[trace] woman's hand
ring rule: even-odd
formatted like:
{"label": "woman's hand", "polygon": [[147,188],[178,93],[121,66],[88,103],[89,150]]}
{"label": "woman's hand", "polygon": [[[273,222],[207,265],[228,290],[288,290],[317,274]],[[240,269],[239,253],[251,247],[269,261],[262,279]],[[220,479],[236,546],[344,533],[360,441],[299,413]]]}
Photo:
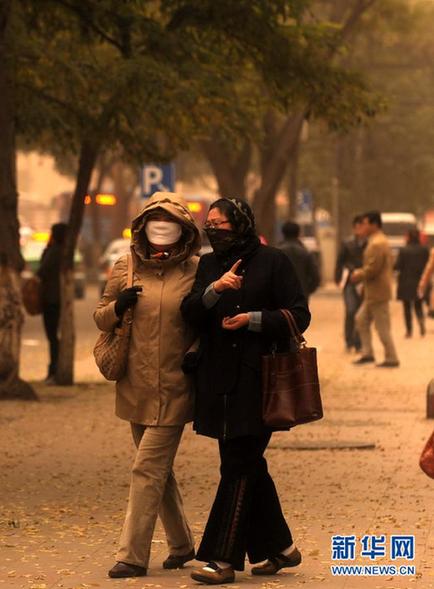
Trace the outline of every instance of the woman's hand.
{"label": "woman's hand", "polygon": [[228,330],[237,330],[248,325],[249,323],[249,313],[242,313],[232,317],[225,317],[222,322],[222,328]]}
{"label": "woman's hand", "polygon": [[241,288],[242,282],[242,277],[235,274],[242,261],[241,259],[234,264],[230,270],[222,275],[218,280],[214,282],[214,290],[219,294],[225,290],[229,289],[238,290]]}
{"label": "woman's hand", "polygon": [[132,286],[121,291],[118,295],[116,300],[114,309],[117,316],[121,317],[127,309],[133,306],[137,303],[138,297],[138,293],[142,291],[142,286]]}

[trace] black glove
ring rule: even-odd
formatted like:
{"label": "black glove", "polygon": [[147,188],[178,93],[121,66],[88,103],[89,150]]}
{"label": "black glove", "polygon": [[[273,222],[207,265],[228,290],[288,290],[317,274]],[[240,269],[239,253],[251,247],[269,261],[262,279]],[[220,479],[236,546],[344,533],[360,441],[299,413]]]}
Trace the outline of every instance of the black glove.
{"label": "black glove", "polygon": [[142,291],[142,287],[138,286],[132,286],[134,287],[127,288],[121,291],[118,296],[114,307],[116,315],[120,318],[126,310],[130,307],[134,306],[137,302],[138,292]]}
{"label": "black glove", "polygon": [[193,352],[187,352],[184,357],[181,367],[182,371],[187,375],[194,374],[198,368],[199,360],[199,354],[197,350]]}

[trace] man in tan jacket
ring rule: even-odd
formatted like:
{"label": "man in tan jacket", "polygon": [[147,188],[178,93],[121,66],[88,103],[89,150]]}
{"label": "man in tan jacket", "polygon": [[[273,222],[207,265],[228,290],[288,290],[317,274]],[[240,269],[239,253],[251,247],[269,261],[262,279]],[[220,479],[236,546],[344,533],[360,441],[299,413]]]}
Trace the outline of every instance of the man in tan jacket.
{"label": "man in tan jacket", "polygon": [[363,282],[364,290],[364,300],[356,316],[356,324],[360,335],[362,346],[362,356],[353,363],[358,364],[365,364],[375,361],[372,344],[371,324],[373,321],[385,351],[385,361],[377,365],[377,367],[399,367],[399,362],[391,334],[391,325],[389,303],[392,296],[392,273],[393,265],[391,251],[386,237],[382,230],[381,214],[376,210],[363,215],[363,233],[368,239],[368,243],[363,255],[363,267],[354,271],[351,277],[352,283]]}

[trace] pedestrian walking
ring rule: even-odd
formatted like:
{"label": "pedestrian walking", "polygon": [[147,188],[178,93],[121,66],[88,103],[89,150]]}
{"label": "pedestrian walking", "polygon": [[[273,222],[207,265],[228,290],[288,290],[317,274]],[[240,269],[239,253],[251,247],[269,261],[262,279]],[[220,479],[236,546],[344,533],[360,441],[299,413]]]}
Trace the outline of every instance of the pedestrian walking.
{"label": "pedestrian walking", "polygon": [[412,310],[414,308],[421,335],[425,336],[425,319],[423,309],[423,297],[418,297],[418,286],[429,257],[429,253],[427,248],[420,243],[420,232],[416,229],[412,229],[408,231],[407,241],[407,245],[400,250],[398,256],[395,266],[395,270],[399,272],[398,279],[397,299],[403,302],[404,317],[406,328],[406,337],[409,338],[413,335]]}
{"label": "pedestrian walking", "polygon": [[288,350],[290,338],[287,322],[279,309],[285,308],[291,311],[301,331],[306,329],[310,320],[308,306],[294,268],[286,255],[280,250],[260,244],[256,233],[254,216],[248,204],[238,199],[222,198],[211,205],[205,228],[214,252],[201,257],[197,275],[191,292],[183,301],[181,308],[185,319],[201,331],[196,374],[196,395],[194,429],[198,433],[218,440],[221,464],[221,479],[196,558],[209,564],[191,573],[192,579],[208,584],[234,582],[235,570],[243,571],[246,552],[251,563],[267,562],[252,568],[254,575],[272,575],[282,568],[297,566],[302,560],[282,512],[278,496],[263,455],[272,435],[272,429],[264,427],[262,419],[261,358],[275,346],[277,350]]}
{"label": "pedestrian walking", "polygon": [[115,566],[108,573],[113,578],[143,576],[147,574],[152,538],[158,514],[163,524],[170,553],[162,565],[167,569],[178,568],[194,557],[194,540],[185,516],[182,501],[173,470],[173,463],[185,424],[193,419],[193,400],[190,384],[181,368],[183,359],[195,339],[194,331],[183,321],[180,311],[180,301],[190,291],[197,268],[200,239],[199,232],[183,198],[174,193],[158,192],[151,197],[142,211],[132,222],[131,254],[134,265],[134,286],[126,289],[128,257],[123,255],[116,263],[94,316],[98,327],[103,331],[111,331],[117,326],[124,312],[134,306],[127,370],[124,377],[116,383],[116,416],[130,422],[137,451],[133,466],[127,511],[119,543]]}
{"label": "pedestrian walking", "polygon": [[51,226],[51,234],[47,245],[42,254],[39,267],[36,273],[41,282],[40,289],[43,323],[45,332],[49,345],[49,355],[50,359],[47,376],[45,380],[45,384],[54,384],[56,381],[56,375],[58,363],[59,349],[59,340],[58,336],[61,307],[60,280],[60,273],[63,245],[66,237],[67,225],[64,223],[57,223]]}
{"label": "pedestrian walking", "polygon": [[363,231],[362,227],[363,217],[360,215],[356,215],[353,220],[352,225],[353,236],[342,242],[337,258],[335,269],[335,283],[343,288],[343,297],[345,309],[344,330],[345,342],[347,351],[354,349],[358,353],[361,349],[361,343],[359,335],[355,325],[355,316],[362,302],[362,294],[363,288],[361,283],[357,284],[353,283],[350,279],[351,275],[355,269],[362,267],[363,263],[363,251],[366,245],[366,240],[363,236]]}
{"label": "pedestrian walking", "polygon": [[354,270],[351,277],[353,283],[363,282],[364,296],[363,302],[356,316],[356,326],[359,332],[362,345],[361,356],[354,364],[365,364],[375,361],[372,344],[371,325],[373,321],[384,348],[385,354],[385,360],[376,366],[381,368],[398,367],[399,363],[391,332],[391,324],[389,303],[392,295],[392,273],[393,265],[391,251],[386,237],[382,230],[381,214],[377,211],[372,211],[363,215],[362,231],[368,242],[363,254],[363,264],[362,268]]}
{"label": "pedestrian walking", "polygon": [[283,224],[282,229],[284,240],[278,247],[288,256],[293,265],[305,296],[307,300],[319,286],[320,282],[320,276],[318,267],[315,259],[312,253],[308,250],[300,239],[300,225],[294,222],[288,220]]}

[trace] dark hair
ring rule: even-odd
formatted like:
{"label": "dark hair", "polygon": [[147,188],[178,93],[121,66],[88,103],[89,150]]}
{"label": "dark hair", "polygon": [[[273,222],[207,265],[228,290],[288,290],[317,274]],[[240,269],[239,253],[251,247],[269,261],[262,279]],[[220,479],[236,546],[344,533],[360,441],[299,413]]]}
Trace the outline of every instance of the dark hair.
{"label": "dark hair", "polygon": [[256,234],[255,227],[255,219],[252,210],[246,201],[236,198],[221,198],[211,204],[209,210],[217,208],[221,213],[225,215],[235,231],[242,234]]}
{"label": "dark hair", "polygon": [[51,233],[53,241],[58,244],[63,244],[66,236],[67,228],[67,224],[65,223],[57,223],[51,226]]}
{"label": "dark hair", "polygon": [[362,223],[363,221],[364,216],[360,214],[359,214],[355,216],[354,217],[352,221],[352,225],[353,227],[358,224]]}
{"label": "dark hair", "polygon": [[407,239],[408,243],[416,244],[420,244],[420,233],[418,229],[409,229],[407,233]]}
{"label": "dark hair", "polygon": [[372,224],[376,225],[378,228],[382,228],[382,223],[381,214],[379,211],[373,210],[375,211],[369,211],[363,214],[363,219],[368,219],[369,223]]}
{"label": "dark hair", "polygon": [[288,239],[295,239],[299,237],[300,233],[300,225],[297,223],[290,220],[288,220],[283,224],[282,228],[282,232],[285,238]]}

